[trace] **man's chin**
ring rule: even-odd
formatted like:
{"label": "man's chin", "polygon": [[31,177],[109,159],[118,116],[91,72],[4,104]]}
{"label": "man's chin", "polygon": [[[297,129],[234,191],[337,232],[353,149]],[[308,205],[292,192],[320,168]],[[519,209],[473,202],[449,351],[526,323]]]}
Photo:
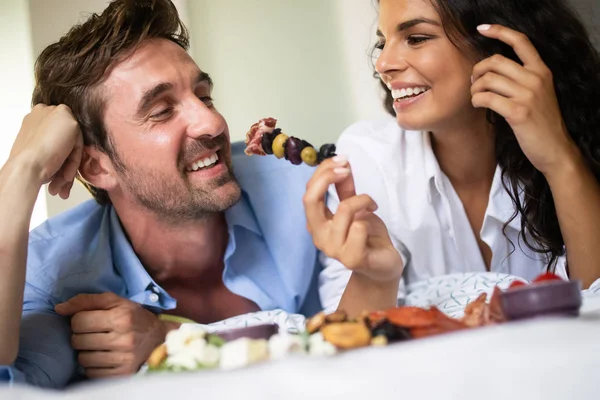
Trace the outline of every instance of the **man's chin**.
{"label": "man's chin", "polygon": [[218,201],[220,211],[225,211],[234,205],[240,200],[241,196],[241,188],[235,180],[231,180],[215,189],[212,193],[212,198]]}

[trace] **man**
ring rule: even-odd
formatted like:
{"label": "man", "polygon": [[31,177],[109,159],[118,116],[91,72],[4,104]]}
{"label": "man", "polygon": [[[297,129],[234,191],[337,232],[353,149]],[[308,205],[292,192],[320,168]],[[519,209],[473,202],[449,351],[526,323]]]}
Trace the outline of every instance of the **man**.
{"label": "man", "polygon": [[[187,55],[188,36],[170,0],[113,1],[101,15],[94,15],[43,51],[37,62],[33,112],[25,119],[10,158],[0,174],[0,213],[6,224],[0,237],[2,287],[0,317],[11,323],[0,332],[6,340],[4,358],[9,365],[0,367],[0,380],[60,388],[84,375],[93,378],[134,373],[174,325],[156,315],[169,314],[207,323],[248,312],[276,308],[308,315],[320,309],[316,288],[318,263],[310,235],[306,231],[301,197],[312,170],[269,157],[246,157],[241,144],[230,145],[228,127],[211,100],[212,79]],[[52,219],[31,233],[27,247],[27,225],[40,184],[50,181],[49,192],[67,198],[76,173],[96,199]],[[16,306],[21,301],[25,263],[27,267],[18,357],[9,350],[16,345],[18,324]]]}

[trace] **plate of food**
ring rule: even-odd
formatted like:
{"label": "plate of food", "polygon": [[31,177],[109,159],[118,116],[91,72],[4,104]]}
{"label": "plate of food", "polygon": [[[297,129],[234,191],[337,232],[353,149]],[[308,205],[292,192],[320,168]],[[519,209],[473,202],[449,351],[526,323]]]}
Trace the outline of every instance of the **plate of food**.
{"label": "plate of food", "polygon": [[570,318],[578,316],[582,303],[582,298],[579,281],[566,281],[553,274],[546,273],[539,276],[530,283],[515,280],[507,287],[495,286],[491,293],[482,293],[474,300],[467,304],[460,318],[450,316],[434,305],[428,307],[404,306],[362,314],[355,318],[349,318],[345,312],[340,310],[328,314],[321,312],[305,321],[304,329],[291,331],[280,328],[277,323],[261,323],[253,326],[239,327],[211,332],[204,326],[193,324],[184,324],[177,330],[169,332],[164,343],[154,351],[148,361],[148,372],[180,372],[206,370],[232,370],[260,363],[292,357],[329,356],[371,346],[384,346],[485,327],[541,317]]}

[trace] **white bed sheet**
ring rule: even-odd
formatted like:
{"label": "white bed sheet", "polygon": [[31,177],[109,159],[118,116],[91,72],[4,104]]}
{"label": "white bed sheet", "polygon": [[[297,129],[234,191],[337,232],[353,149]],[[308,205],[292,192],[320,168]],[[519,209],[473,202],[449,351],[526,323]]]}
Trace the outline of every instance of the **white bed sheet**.
{"label": "white bed sheet", "polygon": [[123,380],[84,385],[61,392],[43,391],[31,388],[0,389],[0,400],[44,400],[61,399],[68,400],[145,399],[238,399],[251,400],[282,399],[297,400],[346,398],[355,399],[459,399],[463,400],[522,399],[600,399],[600,313],[589,313],[578,319],[563,320],[551,319],[514,323],[398,344],[384,348],[371,348],[342,354],[329,358],[297,358],[263,364],[245,369],[227,372],[201,372],[184,374],[140,376]]}

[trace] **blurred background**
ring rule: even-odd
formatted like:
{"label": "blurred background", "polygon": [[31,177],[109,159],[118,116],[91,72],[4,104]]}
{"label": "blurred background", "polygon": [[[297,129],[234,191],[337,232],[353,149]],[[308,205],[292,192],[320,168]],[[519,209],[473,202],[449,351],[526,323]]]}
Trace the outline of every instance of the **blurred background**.
{"label": "blurred background", "polygon": [[[267,116],[277,117],[282,128],[317,145],[335,141],[344,128],[356,121],[385,115],[382,105],[382,93],[372,74],[372,61],[368,53],[373,44],[377,17],[375,0],[173,0],[191,34],[191,54],[201,68],[210,73],[215,82],[214,97],[218,108],[228,121],[233,140],[243,140],[247,128],[258,119]],[[0,166],[5,162],[24,115],[29,111],[33,83],[33,64],[43,48],[59,39],[73,25],[94,12],[102,12],[109,0],[0,0],[0,119],[2,126],[0,137]],[[31,224],[34,228],[46,219],[90,198],[82,186],[76,183],[69,200],[49,196],[45,188],[40,192]],[[600,0],[571,0],[592,32],[596,45],[600,48]]]}

